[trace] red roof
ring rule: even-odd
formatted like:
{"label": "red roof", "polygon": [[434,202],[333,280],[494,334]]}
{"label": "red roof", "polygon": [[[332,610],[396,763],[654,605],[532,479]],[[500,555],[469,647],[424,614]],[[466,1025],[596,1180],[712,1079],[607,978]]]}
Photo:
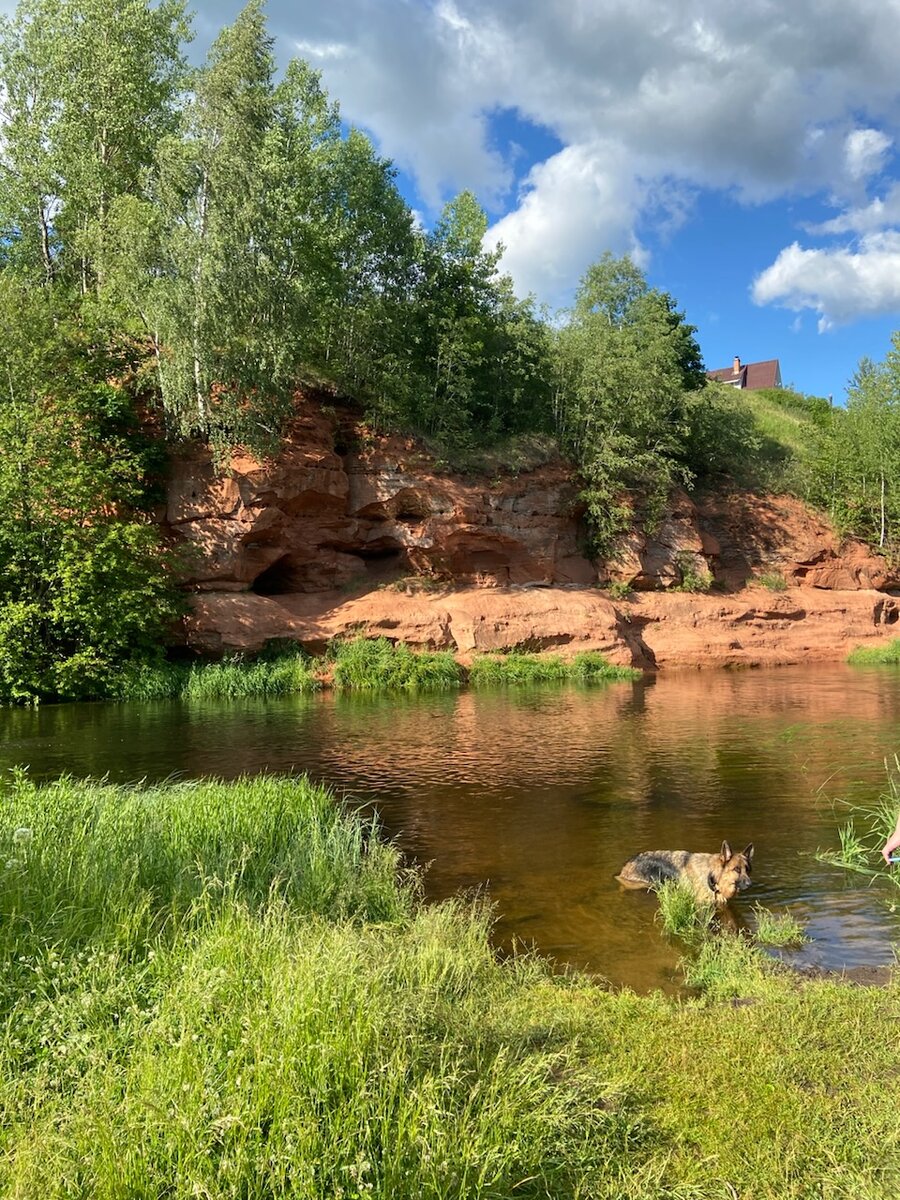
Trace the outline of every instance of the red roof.
{"label": "red roof", "polygon": [[730,384],[740,389],[753,390],[778,387],[782,385],[779,360],[774,359],[742,365],[737,359],[737,370],[734,366],[714,370],[707,372],[708,378]]}

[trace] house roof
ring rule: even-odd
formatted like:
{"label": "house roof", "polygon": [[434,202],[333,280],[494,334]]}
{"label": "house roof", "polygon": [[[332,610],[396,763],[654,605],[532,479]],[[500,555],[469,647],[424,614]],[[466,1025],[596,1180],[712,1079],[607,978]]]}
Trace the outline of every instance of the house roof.
{"label": "house roof", "polygon": [[781,387],[781,379],[779,359],[772,359],[755,363],[743,364],[736,360],[737,370],[734,365],[730,367],[712,370],[706,373],[710,379],[730,384],[742,389],[752,390],[764,388]]}

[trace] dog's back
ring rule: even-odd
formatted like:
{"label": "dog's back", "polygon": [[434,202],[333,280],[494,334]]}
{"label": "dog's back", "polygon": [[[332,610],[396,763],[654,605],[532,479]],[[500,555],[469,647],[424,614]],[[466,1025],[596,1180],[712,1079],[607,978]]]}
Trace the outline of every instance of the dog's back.
{"label": "dog's back", "polygon": [[732,853],[728,843],[724,841],[720,854],[693,853],[681,850],[670,851],[660,850],[647,851],[637,855],[625,864],[616,878],[627,888],[655,888],[669,880],[680,880],[690,887],[700,903],[726,904],[737,892],[749,887],[753,847],[752,843],[739,853]]}

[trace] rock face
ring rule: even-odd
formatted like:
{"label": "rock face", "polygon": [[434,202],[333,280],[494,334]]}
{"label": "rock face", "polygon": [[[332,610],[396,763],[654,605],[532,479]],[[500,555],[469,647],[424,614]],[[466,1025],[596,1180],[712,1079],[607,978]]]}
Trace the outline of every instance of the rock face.
{"label": "rock face", "polygon": [[247,591],[271,596],[322,591],[417,574],[482,586],[516,583],[591,583],[597,573],[579,550],[580,512],[570,468],[560,459],[523,475],[473,481],[437,474],[431,461],[412,442],[397,438],[367,438],[359,427],[344,428],[317,403],[308,401],[301,407],[282,453],[266,463],[241,455],[232,459],[229,476],[222,479],[207,453],[188,454],[173,465],[166,514],[170,528],[192,547],[189,582],[198,590]]}
{"label": "rock face", "polygon": [[704,496],[696,502],[682,492],[676,492],[652,534],[631,530],[620,539],[615,553],[603,572],[605,578],[625,583],[640,591],[678,586],[688,571],[698,576],[707,574],[729,591],[740,589],[765,571],[782,575],[786,583],[831,590],[888,589],[899,583],[884,559],[854,540],[842,542],[828,523],[800,500],[790,496],[761,496],[744,493]]}
{"label": "rock face", "polygon": [[[841,658],[858,642],[892,636],[899,609],[887,592],[895,583],[885,561],[858,543],[841,543],[826,521],[795,498],[715,494],[698,500],[676,493],[651,534],[634,529],[621,539],[614,557],[600,570],[584,556],[582,515],[571,467],[558,457],[518,474],[463,478],[442,472],[414,440],[374,436],[347,414],[312,399],[303,399],[282,452],[270,461],[237,454],[223,475],[204,450],[188,452],[173,465],[167,504],[168,527],[189,548],[187,585],[197,594],[185,631],[189,645],[208,651],[257,648],[270,638],[294,638],[315,649],[334,637],[362,630],[419,646],[449,648],[461,655],[507,648],[601,650],[614,661],[645,666],[758,664]],[[720,591],[715,595],[665,594],[691,576],[711,576]],[[625,582],[640,592],[634,600],[617,604],[590,586],[599,581]],[[752,585],[762,572],[780,573],[788,587],[780,594]]]}
{"label": "rock face", "polygon": [[642,592],[629,601],[614,603],[597,590],[543,589],[539,590],[479,589],[453,590],[425,596],[379,589],[351,599],[336,593],[271,596],[206,593],[197,596],[187,624],[188,644],[206,652],[259,649],[268,638],[293,638],[312,651],[321,650],[331,638],[363,633],[405,642],[418,649],[448,649],[465,662],[475,653],[515,648],[528,651],[557,650],[569,655],[583,650],[601,650],[612,662],[645,668],[766,666],[818,661],[840,661],[857,645],[889,639],[899,632],[900,604],[891,597],[871,591],[834,592],[800,586],[777,596],[763,588],[748,588],[737,596],[722,597]]}

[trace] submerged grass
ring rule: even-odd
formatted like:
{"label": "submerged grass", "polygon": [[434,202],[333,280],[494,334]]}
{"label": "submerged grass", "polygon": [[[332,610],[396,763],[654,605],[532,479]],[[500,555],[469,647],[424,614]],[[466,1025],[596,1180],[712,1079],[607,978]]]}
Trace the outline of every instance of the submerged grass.
{"label": "submerged grass", "polygon": [[523,1196],[607,1200],[711,1200],[738,1195],[763,1200],[878,1200],[896,1190],[900,1089],[893,1036],[898,990],[802,984],[740,938],[703,938],[686,970],[703,995],[694,1001],[611,992],[585,978],[556,976],[536,957],[498,961],[489,947],[490,915],[483,905],[454,901],[424,907],[417,882],[372,827],[304,780],[270,778],[130,788],[65,780],[38,788],[19,773],[0,794],[0,841],[7,863],[0,880],[0,1193],[15,1200],[192,1200],[199,1197],[404,1200]]}
{"label": "submerged grass", "polygon": [[888,643],[872,647],[859,647],[852,651],[848,657],[848,662],[853,665],[900,665],[900,638],[894,638]]}

